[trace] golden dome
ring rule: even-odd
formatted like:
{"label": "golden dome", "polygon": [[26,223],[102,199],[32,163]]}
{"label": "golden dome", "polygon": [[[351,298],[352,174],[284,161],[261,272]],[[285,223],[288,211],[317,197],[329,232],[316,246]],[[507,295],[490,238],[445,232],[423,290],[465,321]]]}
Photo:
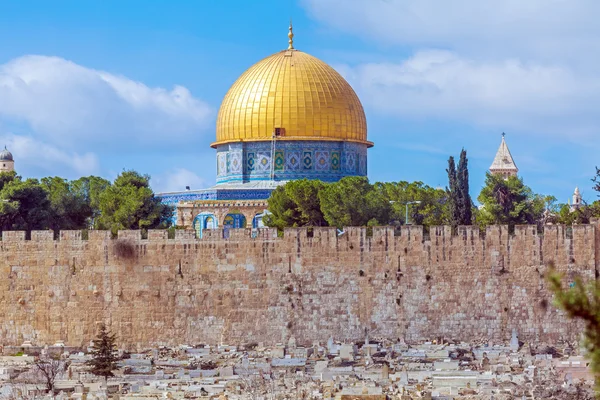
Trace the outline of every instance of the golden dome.
{"label": "golden dome", "polygon": [[255,64],[242,74],[229,90],[223,101],[218,114],[216,132],[216,141],[211,147],[231,142],[272,140],[275,128],[282,128],[279,140],[307,140],[348,141],[366,144],[370,148],[374,143],[367,141],[367,130],[365,114],[357,95],[345,79],[329,65],[306,53],[293,49],[292,36],[290,40],[290,48],[272,55]]}

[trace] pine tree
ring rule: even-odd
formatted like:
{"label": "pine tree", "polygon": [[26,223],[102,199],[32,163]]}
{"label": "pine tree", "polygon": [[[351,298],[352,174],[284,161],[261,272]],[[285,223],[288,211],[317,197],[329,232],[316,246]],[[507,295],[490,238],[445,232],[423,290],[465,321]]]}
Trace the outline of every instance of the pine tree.
{"label": "pine tree", "polygon": [[94,375],[101,376],[106,378],[114,376],[112,372],[117,368],[116,362],[118,361],[116,343],[116,335],[110,333],[104,324],[100,324],[99,331],[97,338],[93,340],[92,350],[91,351],[92,359],[86,363],[91,367],[90,370]]}
{"label": "pine tree", "polygon": [[462,149],[461,152],[456,175],[458,198],[458,225],[471,225],[472,221],[472,201],[469,192],[469,184],[468,161],[466,154],[466,150]]}
{"label": "pine tree", "polygon": [[576,277],[569,287],[563,287],[564,277],[554,269],[553,263],[550,263],[547,277],[550,283],[549,288],[554,295],[556,305],[565,311],[570,318],[582,320],[584,328],[583,334],[584,338],[583,344],[588,352],[586,356],[590,361],[590,366],[595,378],[596,399],[600,399],[600,285],[596,280],[586,285],[580,277]]}
{"label": "pine tree", "polygon": [[450,225],[454,227],[458,226],[460,223],[460,201],[459,194],[457,177],[457,173],[453,156],[450,156],[448,162],[448,168],[447,170],[449,182],[448,192],[449,196],[448,201]]}

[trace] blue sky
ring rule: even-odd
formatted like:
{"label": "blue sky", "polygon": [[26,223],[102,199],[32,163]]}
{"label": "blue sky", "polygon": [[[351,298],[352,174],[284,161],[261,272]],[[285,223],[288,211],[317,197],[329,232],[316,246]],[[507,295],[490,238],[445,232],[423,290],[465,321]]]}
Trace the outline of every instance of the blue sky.
{"label": "blue sky", "polygon": [[22,175],[37,177],[55,175],[71,178],[92,174],[113,178],[122,170],[132,168],[151,175],[156,191],[207,187],[214,183],[215,170],[214,151],[208,147],[213,140],[216,112],[227,89],[246,68],[263,58],[286,47],[289,15],[293,16],[296,47],[324,60],[343,74],[357,91],[367,113],[369,139],[376,143],[369,153],[370,180],[420,180],[432,186],[445,186],[447,158],[466,148],[469,154],[472,194],[477,195],[496,151],[503,131],[525,182],[537,192],[555,195],[564,203],[578,184],[586,201],[595,200],[590,181],[599,162],[600,76],[598,69],[600,28],[594,19],[600,9],[600,3],[590,0],[453,0],[266,0],[260,1],[220,0],[36,1],[0,2],[0,138],[15,155],[17,169]]}

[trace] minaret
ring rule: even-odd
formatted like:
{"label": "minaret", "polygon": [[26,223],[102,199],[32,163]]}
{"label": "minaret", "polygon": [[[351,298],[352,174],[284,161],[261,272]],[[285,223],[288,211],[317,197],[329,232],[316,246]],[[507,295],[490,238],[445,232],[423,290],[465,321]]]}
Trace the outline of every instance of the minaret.
{"label": "minaret", "polygon": [[573,196],[573,201],[570,208],[571,211],[574,211],[580,207],[581,207],[582,203],[582,197],[578,188],[579,187],[576,187]]}
{"label": "minaret", "polygon": [[502,140],[493,162],[489,170],[494,175],[501,175],[506,179],[511,176],[516,176],[518,172],[518,169],[506,144],[505,137],[505,133],[502,133]]}
{"label": "minaret", "polygon": [[6,145],[4,149],[0,153],[0,172],[10,172],[14,171],[14,161],[13,156],[11,152],[7,150]]}

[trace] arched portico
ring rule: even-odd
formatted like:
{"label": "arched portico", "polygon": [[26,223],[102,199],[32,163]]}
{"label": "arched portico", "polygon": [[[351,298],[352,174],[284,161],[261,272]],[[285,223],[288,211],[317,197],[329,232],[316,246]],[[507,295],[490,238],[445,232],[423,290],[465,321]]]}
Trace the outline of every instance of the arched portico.
{"label": "arched portico", "polygon": [[209,229],[216,229],[218,226],[218,220],[216,216],[212,213],[208,212],[203,212],[194,217],[193,228],[196,233],[196,237],[201,238],[202,236],[202,230]]}

